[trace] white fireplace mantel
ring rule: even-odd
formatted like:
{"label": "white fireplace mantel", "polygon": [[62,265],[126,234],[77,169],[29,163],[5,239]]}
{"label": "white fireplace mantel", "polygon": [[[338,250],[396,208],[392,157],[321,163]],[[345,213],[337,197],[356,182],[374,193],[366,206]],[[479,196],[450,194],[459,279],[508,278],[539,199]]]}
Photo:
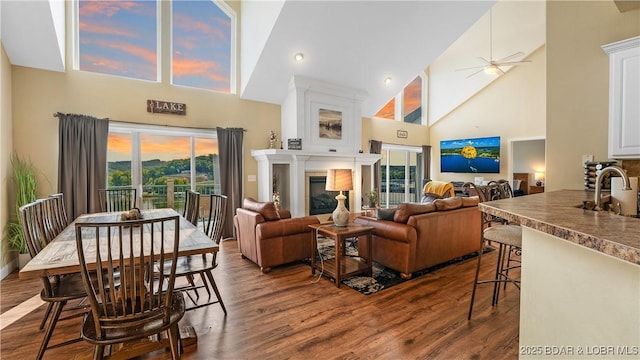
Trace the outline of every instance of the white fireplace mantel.
{"label": "white fireplace mantel", "polygon": [[251,150],[251,154],[258,161],[258,201],[272,201],[273,187],[274,165],[283,165],[288,168],[288,179],[280,179],[284,188],[289,189],[289,193],[280,195],[285,198],[293,217],[305,216],[305,197],[306,173],[313,172],[325,172],[329,169],[352,169],[354,178],[353,196],[355,209],[361,209],[362,187],[362,166],[373,166],[377,160],[381,159],[381,155],[360,153],[353,154],[328,152],[324,153],[302,151],[298,150],[266,149],[262,150]]}

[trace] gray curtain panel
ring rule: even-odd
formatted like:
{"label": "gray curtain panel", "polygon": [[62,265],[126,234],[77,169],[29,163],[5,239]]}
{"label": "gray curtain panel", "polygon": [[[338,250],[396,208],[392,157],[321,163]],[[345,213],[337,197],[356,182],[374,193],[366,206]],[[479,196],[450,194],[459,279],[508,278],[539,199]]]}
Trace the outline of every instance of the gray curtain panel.
{"label": "gray curtain panel", "polygon": [[217,127],[217,135],[218,139],[221,193],[227,196],[227,214],[222,235],[222,239],[231,237],[235,237],[234,233],[233,220],[235,213],[235,209],[241,207],[242,203],[243,189],[243,181],[242,177],[243,169],[243,141],[244,129],[240,128],[223,128]]}
{"label": "gray curtain panel", "polygon": [[109,124],[108,119],[99,119],[88,115],[66,114],[58,113],[54,115],[59,118],[59,149],[58,172],[58,191],[63,193],[64,202],[69,218],[74,219],[83,214],[99,212],[100,208],[98,189],[106,187],[106,169],[107,143]]}
{"label": "gray curtain panel", "polygon": [[[373,176],[374,180],[374,188],[380,195],[381,193],[381,160],[378,160],[374,165],[374,172]],[[377,140],[370,140],[370,147],[369,152],[372,154],[381,154],[382,142]]]}
{"label": "gray curtain panel", "polygon": [[423,145],[422,148],[423,161],[423,165],[424,179],[432,180],[431,179],[430,171],[431,157],[431,146],[429,145]]}

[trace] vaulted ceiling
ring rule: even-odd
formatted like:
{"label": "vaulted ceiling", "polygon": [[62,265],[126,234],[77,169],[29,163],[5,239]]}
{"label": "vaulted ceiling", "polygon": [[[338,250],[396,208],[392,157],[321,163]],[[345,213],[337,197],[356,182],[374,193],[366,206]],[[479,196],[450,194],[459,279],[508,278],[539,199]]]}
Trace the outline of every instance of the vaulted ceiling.
{"label": "vaulted ceiling", "polygon": [[[289,81],[293,75],[301,75],[365,91],[369,94],[363,104],[362,112],[364,116],[371,116],[430,64],[483,15],[496,1],[294,1],[252,2],[242,3],[242,56],[241,97],[280,104],[285,97]],[[298,63],[293,59],[295,53],[304,53],[304,60]],[[383,82],[387,76],[393,81],[386,86]]]}
{"label": "vaulted ceiling", "polygon": [[[415,77],[449,51],[455,50],[455,56],[470,61],[485,54],[478,54],[480,48],[486,49],[486,26],[480,28],[482,42],[477,35],[464,44],[458,43],[467,31],[481,25],[495,1],[323,1],[280,0],[276,1],[242,1],[240,36],[240,69],[239,90],[241,98],[280,104],[284,99],[292,75],[300,75],[347,87],[366,91],[369,95],[363,103],[362,116],[371,116]],[[2,29],[0,34],[11,64],[65,72],[64,2],[50,0],[28,1],[2,0]],[[505,31],[511,34],[508,45],[494,41],[494,52],[503,53],[516,48],[527,55],[541,45],[539,36],[533,41],[521,31],[531,31],[519,16]],[[301,63],[294,60],[295,53],[304,53],[304,59]],[[544,35],[544,20],[535,22]],[[382,82],[387,76],[393,79],[389,85]],[[458,78],[464,79],[464,74],[458,74]]]}

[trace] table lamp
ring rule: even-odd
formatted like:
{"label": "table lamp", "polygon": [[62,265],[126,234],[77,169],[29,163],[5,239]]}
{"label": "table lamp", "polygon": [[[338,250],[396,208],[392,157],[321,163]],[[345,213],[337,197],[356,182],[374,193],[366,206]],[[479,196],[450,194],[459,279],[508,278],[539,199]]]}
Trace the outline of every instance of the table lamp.
{"label": "table lamp", "polygon": [[337,206],[332,215],[335,226],[342,227],[346,227],[349,221],[349,212],[346,207],[344,202],[347,197],[341,192],[352,190],[353,186],[352,181],[352,169],[330,169],[327,171],[326,190],[329,191],[341,191],[335,198],[338,202]]}

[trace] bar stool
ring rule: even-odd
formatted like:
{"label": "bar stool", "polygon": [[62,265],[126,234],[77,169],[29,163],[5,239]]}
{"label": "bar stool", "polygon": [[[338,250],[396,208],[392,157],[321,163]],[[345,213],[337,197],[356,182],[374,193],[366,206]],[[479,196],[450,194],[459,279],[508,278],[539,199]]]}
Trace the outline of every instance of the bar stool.
{"label": "bar stool", "polygon": [[[481,243],[469,310],[468,316],[468,320],[471,320],[477,285],[487,283],[494,283],[492,306],[497,306],[500,289],[500,284],[512,283],[520,290],[520,280],[509,277],[509,271],[520,266],[520,264],[512,265],[511,252],[521,253],[522,244],[522,228],[518,225],[510,224],[505,220],[486,213],[482,213],[481,232]],[[481,202],[489,201],[512,197],[513,193],[507,180],[498,182],[492,182],[487,185],[476,185],[472,183],[468,183],[463,186],[474,188],[479,197]],[[495,243],[498,244],[498,256],[496,267],[495,275],[493,279],[479,280],[479,275],[482,256],[484,250],[485,242]]]}

